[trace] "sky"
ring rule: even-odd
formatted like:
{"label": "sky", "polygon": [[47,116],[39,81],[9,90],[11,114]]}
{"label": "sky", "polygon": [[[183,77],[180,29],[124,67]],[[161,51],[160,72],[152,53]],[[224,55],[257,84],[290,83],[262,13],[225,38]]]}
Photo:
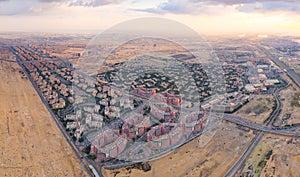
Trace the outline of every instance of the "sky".
{"label": "sky", "polygon": [[190,27],[201,34],[212,35],[219,35],[232,34],[236,35],[259,34],[295,35],[300,36],[300,0],[262,0],[258,1],[252,0],[0,0],[0,14],[1,32],[58,32],[62,33],[73,32],[90,32],[103,31],[121,22],[132,19],[143,17],[160,17],[175,20],[184,24]]}

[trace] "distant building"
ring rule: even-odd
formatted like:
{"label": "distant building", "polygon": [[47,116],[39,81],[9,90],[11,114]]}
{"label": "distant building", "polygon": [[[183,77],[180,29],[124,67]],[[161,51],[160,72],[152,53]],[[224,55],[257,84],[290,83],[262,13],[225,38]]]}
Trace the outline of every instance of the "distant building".
{"label": "distant building", "polygon": [[251,84],[246,84],[245,86],[245,90],[248,92],[252,93],[255,92],[256,88]]}
{"label": "distant building", "polygon": [[280,81],[276,79],[268,79],[270,80],[265,80],[264,82],[264,86],[267,87],[274,87],[275,85],[280,83]]}
{"label": "distant building", "polygon": [[157,92],[153,89],[147,89],[140,87],[138,88],[133,89],[132,93],[133,92],[135,94],[140,95],[140,96],[149,98],[155,95],[156,93]]}

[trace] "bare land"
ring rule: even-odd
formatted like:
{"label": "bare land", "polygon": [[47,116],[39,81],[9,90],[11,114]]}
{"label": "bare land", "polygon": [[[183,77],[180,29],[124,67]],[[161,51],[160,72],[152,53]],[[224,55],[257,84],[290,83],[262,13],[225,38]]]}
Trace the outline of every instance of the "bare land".
{"label": "bare land", "polygon": [[274,106],[275,100],[273,95],[255,95],[253,99],[247,104],[240,109],[235,114],[241,117],[258,124],[263,124],[265,120],[269,117],[273,109],[272,107]]}
{"label": "bare land", "polygon": [[0,120],[0,139],[2,140],[0,146],[0,176],[28,177],[41,176],[67,176],[71,177],[78,176],[88,176],[84,168],[69,145],[64,138],[60,131],[56,126],[54,121],[39,97],[28,79],[22,74],[22,70],[17,63],[0,61]]}
{"label": "bare land", "polygon": [[[287,89],[281,91],[279,95],[283,106],[281,113],[274,123],[274,125],[279,126],[283,126],[300,124],[300,89],[295,84],[291,84]],[[290,82],[292,81],[288,78],[284,78],[287,80]]]}
{"label": "bare land", "polygon": [[247,175],[256,177],[279,176],[300,177],[299,169],[300,163],[300,151],[299,153],[300,145],[300,139],[296,139],[284,137],[273,135],[269,135],[267,134],[253,151],[249,158],[246,162],[244,167],[241,173],[242,176],[247,176]]}
{"label": "bare land", "polygon": [[280,58],[281,61],[290,68],[293,69],[294,69],[295,72],[299,74],[300,74],[300,57],[299,57],[300,52],[297,52],[297,54],[298,56],[293,56],[295,57],[288,56],[288,57],[286,56],[282,58]]}

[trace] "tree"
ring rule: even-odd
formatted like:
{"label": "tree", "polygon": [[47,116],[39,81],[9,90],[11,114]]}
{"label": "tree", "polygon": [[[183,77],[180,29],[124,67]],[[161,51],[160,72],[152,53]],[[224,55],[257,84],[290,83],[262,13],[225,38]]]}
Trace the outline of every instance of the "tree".
{"label": "tree", "polygon": [[80,137],[79,140],[80,143],[84,141],[84,138],[82,137]]}

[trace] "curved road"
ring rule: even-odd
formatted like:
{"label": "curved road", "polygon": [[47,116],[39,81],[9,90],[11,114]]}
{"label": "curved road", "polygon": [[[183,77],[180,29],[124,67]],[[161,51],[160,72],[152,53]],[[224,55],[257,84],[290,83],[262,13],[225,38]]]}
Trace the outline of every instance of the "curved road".
{"label": "curved road", "polygon": [[[271,133],[296,137],[300,137],[299,134],[289,131],[272,129],[272,127],[269,131],[266,127],[259,127],[259,125],[252,125],[248,123],[247,122],[246,127],[247,127],[260,130],[261,132],[253,139],[251,143],[243,153],[235,162],[231,167],[226,173],[223,177],[234,177],[238,171],[242,166],[251,153],[260,141],[266,132]],[[264,52],[268,57],[282,69],[285,69],[287,74],[291,77],[298,86],[300,85],[300,78],[294,71],[289,68],[282,62],[276,57],[274,56],[262,46],[258,46],[258,48]],[[280,113],[282,106],[278,96],[279,91],[285,88],[281,88],[280,90],[276,90],[274,94],[276,101],[277,105],[276,109],[272,112],[272,114],[269,118],[265,123],[265,126],[268,126],[273,123],[273,121],[277,118]],[[232,121],[233,122],[238,120],[233,118],[228,116],[224,116],[225,120],[227,118],[228,121]],[[240,120],[237,124],[241,124]]]}
{"label": "curved road", "polygon": [[[275,119],[280,113],[282,105],[278,97],[278,94],[280,90],[276,90],[274,94],[276,100],[277,106],[270,117],[265,123],[265,125],[259,125],[238,117],[229,114],[225,114],[223,118],[229,122],[244,126],[261,132],[253,139],[251,143],[240,157],[236,161],[234,164],[227,172],[224,176],[228,177],[231,176],[235,176],[237,172],[241,167],[244,163],[253,150],[260,141],[266,132],[267,133],[277,134],[279,135],[295,137],[300,137],[300,135],[294,131],[294,127],[283,129],[275,129],[269,126]],[[70,137],[66,134],[65,129],[59,121],[56,116],[51,109],[38,88],[35,83],[27,72],[25,72],[27,76],[38,93],[40,97],[44,103],[46,107],[55,121],[57,125],[72,148],[76,155],[84,166],[86,170],[90,176],[95,176],[91,172],[89,167],[87,166],[86,162],[88,162],[88,165],[93,164],[90,160],[85,157],[78,149],[73,142]],[[263,50],[273,62],[283,69],[286,69],[288,75],[300,86],[300,78],[294,71],[290,69],[285,65],[277,58],[272,55],[272,54],[262,47],[259,47],[259,49]],[[24,71],[26,71],[20,60],[16,54],[18,64],[22,67]],[[98,170],[97,172],[99,176],[103,177],[102,173]]]}

